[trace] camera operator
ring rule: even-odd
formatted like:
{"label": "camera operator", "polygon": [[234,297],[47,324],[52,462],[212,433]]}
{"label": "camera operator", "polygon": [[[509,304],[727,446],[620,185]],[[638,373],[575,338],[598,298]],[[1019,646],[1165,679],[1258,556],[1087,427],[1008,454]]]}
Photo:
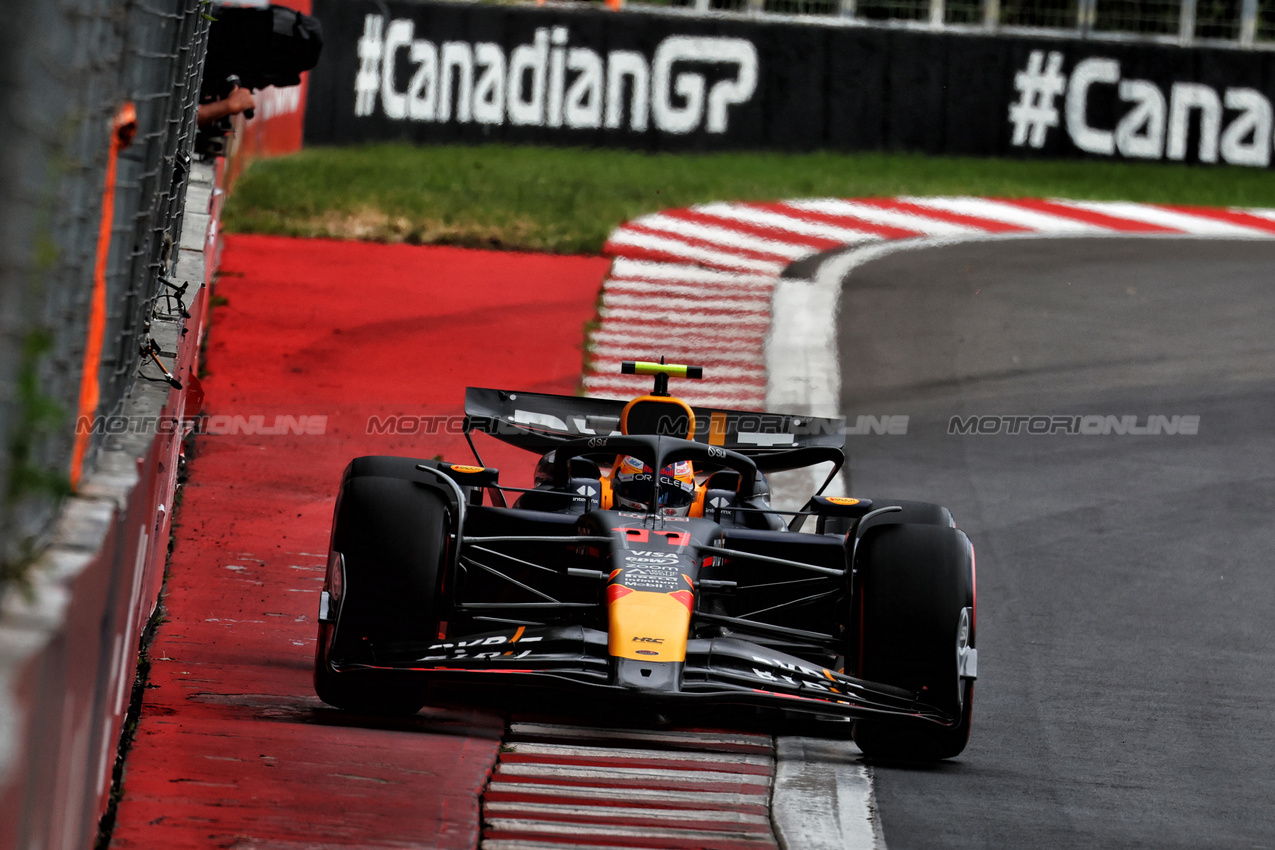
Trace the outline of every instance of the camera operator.
{"label": "camera operator", "polygon": [[226,97],[200,104],[198,108],[197,119],[198,126],[203,127],[224,118],[243,113],[255,108],[255,100],[248,89],[238,86],[234,86]]}

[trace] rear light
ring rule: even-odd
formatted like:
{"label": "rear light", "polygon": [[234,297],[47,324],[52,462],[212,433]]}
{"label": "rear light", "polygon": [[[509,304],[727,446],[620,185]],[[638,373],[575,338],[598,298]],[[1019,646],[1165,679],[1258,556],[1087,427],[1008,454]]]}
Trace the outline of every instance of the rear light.
{"label": "rear light", "polygon": [[326,588],[330,595],[334,604],[339,604],[343,590],[344,567],[343,556],[340,552],[333,550],[330,554],[327,568],[326,583]]}

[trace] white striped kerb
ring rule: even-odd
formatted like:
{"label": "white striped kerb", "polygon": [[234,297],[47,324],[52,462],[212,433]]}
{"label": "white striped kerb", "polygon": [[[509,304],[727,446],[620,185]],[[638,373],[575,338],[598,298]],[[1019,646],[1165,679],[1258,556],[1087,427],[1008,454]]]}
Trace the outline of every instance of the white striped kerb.
{"label": "white striped kerb", "polygon": [[1129,234],[1181,234],[1252,238],[1275,237],[1275,210],[1219,209],[1111,202],[960,197],[813,199],[766,203],[714,203],[642,216],[615,229],[604,249],[616,259],[603,289],[600,325],[591,337],[591,367],[584,380],[591,395],[627,398],[650,390],[649,378],[618,374],[621,360],[659,359],[705,366],[704,382],[680,382],[675,392],[695,404],[760,410],[766,399],[766,372],[763,349],[770,324],[771,295],[779,275],[791,263],[831,249],[901,239],[1002,234],[1078,235]]}
{"label": "white striped kerb", "polygon": [[483,850],[532,850],[536,848],[714,848],[721,850],[769,850],[778,846],[771,827],[770,789],[775,768],[772,739],[765,735],[680,730],[668,732],[514,723],[482,800]]}

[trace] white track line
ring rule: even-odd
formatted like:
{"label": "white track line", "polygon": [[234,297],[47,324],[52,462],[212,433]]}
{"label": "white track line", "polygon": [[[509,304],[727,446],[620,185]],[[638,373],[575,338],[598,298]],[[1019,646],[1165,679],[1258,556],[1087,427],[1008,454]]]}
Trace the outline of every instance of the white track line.
{"label": "white track line", "polygon": [[770,330],[763,351],[768,375],[767,402],[771,409],[814,416],[839,416],[840,367],[836,357],[828,357],[826,352],[835,350],[840,281],[831,279],[811,281],[781,278],[775,289]]}
{"label": "white track line", "polygon": [[884,848],[884,842],[874,808],[871,772],[858,760],[856,749],[844,742],[794,737],[777,739],[777,770],[772,803],[774,824],[780,845],[788,850],[849,850],[853,848]]}

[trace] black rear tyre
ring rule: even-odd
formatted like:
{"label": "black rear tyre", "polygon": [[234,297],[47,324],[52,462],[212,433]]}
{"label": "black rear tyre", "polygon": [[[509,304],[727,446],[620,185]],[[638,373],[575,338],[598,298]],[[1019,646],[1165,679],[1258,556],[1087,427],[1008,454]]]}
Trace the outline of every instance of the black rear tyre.
{"label": "black rear tyre", "polygon": [[[339,552],[344,562],[339,598],[334,601],[337,623],[320,625],[316,652],[315,689],[322,701],[339,708],[366,713],[408,715],[416,713],[425,703],[424,692],[418,685],[386,681],[381,674],[339,669],[342,664],[383,662],[436,640],[438,630],[437,595],[447,548],[448,506],[439,492],[422,483],[391,477],[347,475],[338,498],[332,534],[330,566]],[[324,588],[332,593],[332,575]]]}
{"label": "black rear tyre", "polygon": [[973,550],[963,532],[939,525],[891,524],[870,529],[862,536],[855,556],[858,632],[848,653],[860,678],[903,688],[957,721],[949,727],[877,720],[857,720],[852,738],[867,756],[884,759],[932,761],[958,756],[967,744],[971,728],[973,681],[962,677],[959,654],[961,645],[974,647],[975,588]]}

